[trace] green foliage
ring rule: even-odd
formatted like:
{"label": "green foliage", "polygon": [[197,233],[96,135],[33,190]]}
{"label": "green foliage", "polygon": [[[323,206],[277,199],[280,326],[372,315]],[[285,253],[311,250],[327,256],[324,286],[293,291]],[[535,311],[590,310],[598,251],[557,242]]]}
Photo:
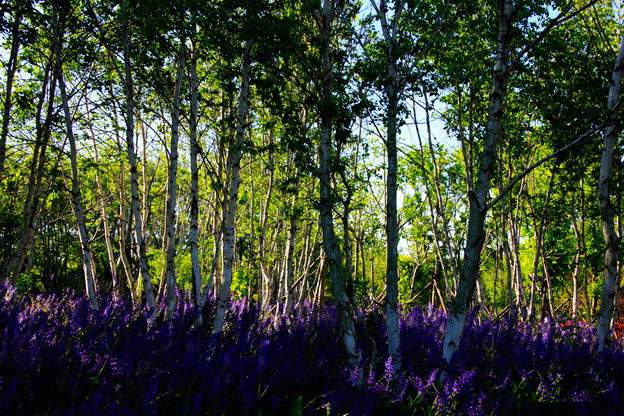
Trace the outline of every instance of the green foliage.
{"label": "green foliage", "polygon": [[25,295],[30,294],[42,289],[42,287],[38,287],[36,279],[29,273],[20,273],[17,278],[15,283],[15,287],[19,295]]}
{"label": "green foliage", "polygon": [[[434,282],[444,299],[451,294],[461,271],[471,183],[477,177],[486,128],[497,35],[496,3],[470,0],[456,2],[408,0],[397,24],[395,42],[389,50],[373,7],[361,1],[337,1],[329,41],[333,65],[328,75],[321,70],[320,1],[113,2],[97,0],[86,3],[72,0],[59,9],[44,1],[24,9],[20,31],[19,69],[12,89],[7,160],[0,181],[0,258],[3,266],[12,258],[27,225],[24,217],[39,179],[33,237],[22,270],[13,277],[21,292],[55,291],[64,287],[83,288],[81,253],[68,186],[70,174],[65,127],[60,116],[58,90],[46,131],[47,103],[57,22],[64,22],[62,68],[68,87],[77,142],[80,191],[102,291],[109,291],[110,261],[103,223],[107,221],[114,267],[125,287],[121,256],[127,257],[132,278],[137,278],[137,265],[125,120],[126,97],[124,43],[128,41],[129,71],[133,84],[139,203],[144,220],[149,270],[154,284],[158,284],[164,269],[164,218],[176,51],[184,38],[188,47],[186,66],[197,62],[199,106],[199,252],[202,283],[212,274],[215,237],[219,233],[228,183],[228,160],[237,126],[237,109],[243,41],[251,40],[250,114],[246,125],[236,221],[236,251],[233,296],[258,298],[263,271],[274,280],[283,277],[291,220],[295,225],[292,279],[312,297],[321,286],[328,295],[327,267],[319,221],[318,147],[321,109],[332,110],[331,195],[334,223],[346,277],[356,303],[364,305],[383,298],[386,270],[385,235],[385,204],[388,61],[396,62],[399,109],[399,210],[400,228],[399,299],[406,306],[441,300],[432,289]],[[556,25],[543,37],[539,34],[568,1],[517,1],[511,37],[513,69],[510,78],[491,194],[495,198],[516,175],[604,119],[607,89],[617,43],[617,21],[611,2],[600,1]],[[541,303],[541,285],[547,270],[557,304],[568,304],[579,251],[578,279],[588,299],[582,301],[586,316],[600,297],[603,243],[597,200],[599,150],[597,134],[532,171],[490,210],[480,272],[483,298],[491,312],[508,306],[507,281],[508,264],[519,261],[525,291],[537,282],[536,303]],[[186,76],[180,108],[182,116],[176,226],[176,272],[178,288],[191,291],[189,121],[191,84]],[[0,26],[4,51],[11,50],[11,27],[19,2],[9,1]],[[518,259],[505,252],[503,242],[511,244],[510,226],[518,229]],[[543,255],[535,259],[542,215],[544,219]],[[327,75],[332,79],[330,98],[325,101],[320,95]],[[614,194],[621,194],[621,172],[612,183]],[[40,173],[33,172],[45,140]],[[392,20],[395,2],[388,2],[387,16]],[[216,260],[215,279],[220,279],[221,260]]]}
{"label": "green foliage", "polygon": [[293,405],[289,413],[289,416],[302,416],[303,414],[303,398],[302,396],[298,396]]}

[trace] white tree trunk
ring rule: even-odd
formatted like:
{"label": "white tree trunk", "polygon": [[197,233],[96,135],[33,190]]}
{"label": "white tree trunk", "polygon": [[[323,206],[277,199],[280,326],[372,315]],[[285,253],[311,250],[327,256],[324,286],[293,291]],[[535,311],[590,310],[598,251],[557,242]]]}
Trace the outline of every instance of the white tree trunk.
{"label": "white tree trunk", "polygon": [[465,325],[468,308],[474,292],[479,270],[481,253],[485,238],[486,205],[490,189],[490,182],[494,172],[497,148],[501,137],[501,125],[503,113],[503,106],[509,73],[508,56],[513,5],[511,0],[503,0],[500,5],[498,21],[498,47],[488,114],[488,121],[483,152],[475,191],[469,193],[469,217],[464,259],[460,281],[456,296],[448,310],[448,317],[443,344],[443,358],[449,364],[459,346]]}
{"label": "white tree trunk", "polygon": [[[54,71],[56,58],[60,41],[61,24],[57,22],[54,29],[54,35],[50,52],[50,56],[45,70],[37,105],[36,118],[35,122],[36,126],[35,142],[28,181],[28,190],[23,209],[23,220],[21,226],[21,235],[14,254],[11,258],[7,258],[3,264],[2,271],[6,277],[15,277],[21,273],[26,257],[31,248],[35,234],[35,221],[41,207],[40,198],[42,191],[42,182],[43,170],[46,162],[47,148],[50,140],[54,109],[54,101],[57,78]],[[46,109],[45,119],[42,119],[44,104]]]}
{"label": "white tree trunk", "polygon": [[18,54],[21,42],[20,43],[19,31],[22,18],[22,12],[20,7],[17,7],[16,14],[13,18],[13,22],[11,26],[11,45],[8,62],[6,68],[6,79],[4,95],[2,124],[0,134],[0,178],[3,173],[6,154],[6,149],[9,125],[11,116],[12,98],[12,93],[14,77],[18,66]]}
{"label": "white tree trunk", "polygon": [[331,185],[332,134],[332,127],[333,111],[330,104],[332,95],[332,69],[330,38],[331,34],[331,24],[335,13],[333,0],[324,0],[322,5],[321,46],[320,50],[322,78],[320,118],[321,127],[319,148],[320,194],[319,206],[321,227],[323,232],[323,244],[332,285],[333,299],[336,304],[340,331],[344,347],[348,356],[349,363],[352,368],[359,368],[361,353],[357,347],[355,330],[351,312],[351,306],[345,290],[344,269],[342,263],[342,255],[336,239],[333,220],[333,199]]}
{"label": "white tree trunk", "polygon": [[235,226],[240,178],[240,163],[248,113],[248,100],[250,76],[249,71],[251,42],[245,41],[241,69],[241,83],[239,94],[237,113],[237,124],[235,140],[228,153],[227,169],[229,174],[228,197],[223,220],[223,274],[222,285],[218,295],[215,315],[212,332],[219,333],[223,331],[226,310],[230,301],[234,259],[235,259]]}
{"label": "white tree trunk", "polygon": [[111,229],[110,224],[106,210],[106,203],[103,188],[100,177],[99,171],[100,161],[97,141],[93,129],[89,106],[86,102],[86,108],[88,124],[88,131],[91,138],[96,166],[95,177],[97,196],[97,203],[102,221],[107,257],[112,283],[112,295],[114,302],[120,299],[120,286],[118,270],[116,263],[111,236]]}
{"label": "white tree trunk", "polygon": [[[603,149],[601,159],[599,185],[599,201],[603,232],[606,246],[604,257],[604,268],[600,310],[597,329],[598,343],[598,351],[601,352],[609,342],[614,311],[616,293],[618,288],[619,281],[618,266],[618,252],[619,238],[616,231],[614,219],[616,213],[616,209],[611,201],[610,182],[614,172],[614,163],[615,148],[621,127],[616,118],[610,113],[611,122],[603,133]],[[620,87],[624,66],[624,36],[620,43],[619,51],[611,78],[607,107],[610,112],[615,110],[620,101]]]}
{"label": "white tree trunk", "polygon": [[129,16],[125,16],[124,25],[123,58],[125,72],[123,78],[124,85],[125,103],[126,142],[128,159],[130,167],[130,183],[134,224],[135,248],[139,266],[139,272],[143,287],[148,314],[148,321],[150,325],[154,322],[157,310],[146,258],[146,246],[145,242],[142,216],[139,195],[138,177],[134,136],[134,95],[131,69],[130,46],[130,35],[128,25]]}
{"label": "white tree trunk", "polygon": [[191,24],[193,48],[192,58],[189,69],[190,93],[190,158],[191,180],[190,230],[189,237],[191,249],[192,274],[193,284],[193,300],[196,308],[199,308],[202,303],[201,298],[201,276],[199,258],[198,238],[199,228],[198,224],[199,208],[199,179],[197,159],[199,151],[199,145],[197,135],[198,105],[198,84],[196,71],[197,61],[197,46],[195,22],[193,18]]}
{"label": "white tree trunk", "polygon": [[119,256],[121,267],[126,279],[127,284],[131,297],[134,308],[140,306],[140,297],[138,300],[137,296],[135,280],[132,275],[130,263],[127,257],[126,242],[126,213],[125,196],[126,192],[125,181],[125,167],[123,161],[120,165],[119,184],[119,210],[118,214],[119,230],[118,244],[119,250]]}
{"label": "white tree trunk", "polygon": [[170,149],[169,148],[170,158],[168,177],[168,188],[166,210],[167,228],[166,265],[166,307],[164,317],[165,321],[170,320],[173,316],[176,303],[176,277],[175,268],[176,246],[176,230],[177,186],[178,154],[179,129],[180,119],[181,88],[184,76],[185,44],[185,39],[183,35],[180,41],[180,49],[178,55],[176,80],[172,108],[172,123]]}
{"label": "white tree trunk", "polygon": [[274,185],[274,178],[275,168],[273,156],[274,149],[273,144],[274,139],[272,129],[269,133],[269,148],[268,152],[269,166],[268,188],[262,211],[260,222],[259,249],[258,255],[260,270],[260,282],[259,286],[261,290],[260,300],[262,308],[266,308],[268,304],[272,301],[272,292],[270,288],[270,276],[266,262],[266,238],[268,226],[268,217]]}
{"label": "white tree trunk", "polygon": [[387,133],[386,138],[387,160],[386,193],[386,237],[387,241],[386,254],[386,319],[388,342],[388,353],[392,360],[394,374],[398,373],[401,367],[400,334],[398,303],[398,247],[399,237],[397,199],[397,176],[398,170],[397,147],[397,114],[399,101],[400,87],[399,76],[397,72],[397,60],[396,51],[398,44],[398,23],[404,2],[400,0],[394,1],[394,15],[389,23],[387,16],[387,5],[385,0],[380,0],[379,7],[374,0],[372,4],[380,21],[386,47],[387,59],[387,79],[385,87],[387,102]]}
{"label": "white tree trunk", "polygon": [[285,269],[285,280],[286,298],[284,307],[284,311],[288,313],[292,308],[294,304],[295,293],[294,292],[294,267],[293,263],[294,261],[297,226],[298,222],[296,214],[294,211],[297,200],[295,195],[292,200],[288,234],[288,238],[285,253],[285,260],[286,264]]}
{"label": "white tree trunk", "polygon": [[66,132],[70,145],[71,183],[71,188],[70,192],[77,225],[82,255],[86,294],[91,306],[95,310],[99,310],[99,305],[96,294],[96,285],[94,271],[93,258],[90,247],[90,239],[88,231],[86,227],[78,177],[77,162],[77,152],[75,138],[72,126],[73,122],[69,108],[67,92],[63,76],[61,58],[60,60],[61,53],[59,53],[57,63],[57,74],[61,96],[65,122]]}

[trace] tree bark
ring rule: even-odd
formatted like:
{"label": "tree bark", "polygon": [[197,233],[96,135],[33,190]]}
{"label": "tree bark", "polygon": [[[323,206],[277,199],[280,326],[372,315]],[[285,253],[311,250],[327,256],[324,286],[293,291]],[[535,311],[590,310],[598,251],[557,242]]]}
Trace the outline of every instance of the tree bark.
{"label": "tree bark", "polygon": [[273,300],[269,281],[271,277],[267,270],[266,259],[266,238],[268,227],[268,219],[269,211],[274,185],[274,177],[275,167],[273,155],[274,150],[273,145],[273,131],[269,131],[269,147],[268,151],[269,165],[268,187],[266,197],[264,202],[260,221],[259,252],[258,256],[260,269],[260,285],[262,293],[260,297],[261,301],[261,306],[264,308]]}
{"label": "tree bark", "polygon": [[387,79],[385,83],[385,90],[387,101],[387,126],[386,139],[387,161],[386,192],[386,299],[385,307],[389,357],[392,361],[393,375],[399,374],[401,367],[400,336],[398,301],[398,249],[399,235],[397,201],[397,177],[398,169],[397,146],[397,121],[400,87],[399,76],[397,70],[397,62],[396,49],[398,41],[397,28],[403,4],[403,0],[394,0],[394,15],[390,23],[387,19],[387,5],[385,0],[380,0],[379,7],[374,0],[372,2],[380,21],[386,47],[387,59]]}
{"label": "tree bark", "polygon": [[[536,245],[533,266],[533,277],[529,305],[529,309],[527,313],[528,318],[531,318],[534,312],[535,283],[537,278],[539,262],[543,255],[542,251],[544,239],[544,235],[546,227],[547,211],[553,189],[555,174],[553,171],[550,178],[548,190],[545,198],[539,223],[534,222],[534,228],[536,228],[535,237]],[[537,219],[531,202],[529,199],[529,204],[534,218]]]}
{"label": "tree bark", "polygon": [[[118,232],[119,262],[127,284],[134,309],[140,305],[140,300],[137,296],[135,280],[132,274],[131,266],[128,257],[126,226],[126,191],[125,168],[124,159],[120,157],[118,189],[119,204],[117,217],[118,221]],[[112,122],[114,129],[114,133],[118,151],[121,155],[123,151],[122,141],[119,133],[121,130],[118,121],[118,116],[117,107],[114,100],[112,102]],[[109,93],[112,98],[112,92]]]}
{"label": "tree bark", "polygon": [[389,87],[387,93],[389,98],[387,136],[386,142],[388,170],[386,186],[387,190],[386,199],[386,236],[387,240],[386,257],[386,320],[388,339],[388,353],[392,359],[392,363],[395,374],[399,372],[401,367],[400,336],[398,302],[398,246],[399,238],[397,200],[397,176],[398,168],[396,136],[397,132],[397,115],[398,97],[394,87]]}
{"label": "tree bark", "polygon": [[134,92],[131,69],[131,59],[130,54],[131,46],[128,10],[125,4],[123,28],[124,35],[123,42],[123,52],[124,74],[123,78],[125,99],[125,109],[126,141],[128,161],[130,166],[130,183],[132,203],[132,209],[134,220],[135,249],[139,267],[139,272],[143,288],[148,314],[148,321],[150,325],[154,322],[157,310],[152,287],[151,278],[148,271],[146,255],[146,248],[139,195],[138,176],[134,138]]}
{"label": "tree bark", "polygon": [[165,321],[172,319],[176,303],[176,277],[175,268],[176,246],[176,224],[177,194],[178,149],[180,116],[181,90],[184,76],[185,46],[185,38],[183,35],[180,40],[180,48],[178,54],[176,79],[172,107],[172,121],[170,149],[170,158],[168,178],[168,187],[166,211],[167,224],[166,277],[166,308],[164,317]]}
{"label": "tree bark", "polygon": [[6,79],[4,96],[2,125],[0,135],[0,179],[4,171],[8,133],[11,115],[13,82],[18,65],[18,54],[20,46],[19,28],[21,23],[22,17],[21,7],[18,5],[11,28],[11,48],[9,54],[9,59],[6,68]]}
{"label": "tree bark", "polygon": [[[438,218],[441,217],[441,211],[438,207],[438,200],[436,197],[435,210],[428,179],[425,177],[429,174],[425,168],[426,163],[424,149],[420,130],[417,123],[415,123],[415,128],[419,145],[422,173],[425,178],[424,183],[426,199],[431,221],[431,229],[434,239],[435,254],[437,258],[437,265],[439,265],[441,273],[445,283],[444,287],[446,299],[450,299],[452,292],[454,295],[457,287],[455,277],[453,274],[453,286],[452,291],[449,282],[444,252],[446,252],[448,258],[451,254],[451,250],[447,250],[446,242],[449,236],[445,231],[445,238],[441,239],[439,235],[438,226]],[[427,108],[426,112],[427,124],[429,127],[429,112]],[[427,130],[429,142],[431,140],[431,132],[429,128]],[[434,181],[438,181],[438,176],[436,172],[434,175]],[[413,111],[415,121],[417,119],[415,107]],[[433,160],[433,149],[430,145],[430,150]],[[452,267],[452,259],[449,258],[449,265]],[[445,222],[445,219],[442,215],[442,221]],[[427,93],[423,89],[423,94]],[[436,188],[436,196],[438,192]]]}
{"label": "tree bark", "polygon": [[120,164],[119,185],[119,201],[120,199],[118,216],[119,224],[119,241],[118,241],[120,261],[123,270],[134,307],[138,307],[140,304],[140,299],[137,295],[137,290],[135,280],[133,277],[130,262],[127,255],[128,251],[126,243],[127,242],[126,225],[126,203],[125,198],[126,194],[125,167],[123,163]]}
{"label": "tree bark", "polygon": [[197,50],[196,27],[195,19],[191,21],[192,39],[192,57],[189,68],[190,96],[190,158],[191,180],[190,230],[189,237],[191,249],[192,276],[193,282],[193,300],[196,308],[199,308],[201,304],[201,274],[199,258],[198,237],[199,232],[198,228],[199,204],[199,177],[197,160],[200,149],[197,134],[198,112],[198,85],[196,69],[197,65]]}
{"label": "tree bark", "polygon": [[[425,103],[425,118],[427,131],[428,147],[431,155],[431,159],[433,166],[433,171],[434,187],[436,198],[435,205],[437,213],[442,222],[442,230],[444,234],[444,238],[442,241],[442,245],[446,254],[449,267],[444,269],[448,269],[453,277],[453,287],[455,291],[457,287],[458,271],[458,259],[456,255],[458,250],[453,247],[449,224],[446,213],[446,206],[445,206],[440,185],[440,170],[432,140],[431,122],[430,111],[430,107],[426,89],[423,86],[422,91]],[[419,137],[419,143],[422,151],[422,144]],[[467,172],[467,181],[470,176]],[[429,203],[431,206],[430,197],[428,197]]]}
{"label": "tree bark", "polygon": [[[294,266],[296,237],[298,222],[298,215],[296,210],[298,187],[298,180],[296,180],[295,188],[291,203],[289,223],[287,243],[285,251],[285,259],[286,263],[285,270],[286,299],[284,309],[286,313],[290,312],[295,302],[294,283]],[[298,169],[295,174],[298,179],[299,174]]]}
{"label": "tree bark", "polygon": [[[213,258],[211,264],[210,274],[206,283],[201,293],[200,300],[196,313],[197,317],[194,323],[195,326],[201,326],[203,323],[203,312],[209,293],[211,284],[218,279],[214,278],[218,273],[219,261],[221,258],[222,236],[223,234],[221,225],[218,226],[218,231],[215,232],[214,237]],[[216,295],[216,290],[214,292]]]}
{"label": "tree bark", "polygon": [[469,217],[464,258],[459,287],[455,298],[450,306],[443,344],[443,358],[449,364],[458,348],[465,327],[468,308],[474,292],[479,270],[481,253],[485,238],[485,221],[487,213],[486,206],[496,160],[496,151],[502,136],[502,129],[503,107],[509,73],[509,47],[513,8],[512,0],[502,0],[499,5],[498,16],[498,45],[488,112],[488,122],[486,130],[486,136],[475,190],[469,194]]}
{"label": "tree bark", "polygon": [[85,108],[87,115],[87,128],[92,143],[96,168],[95,167],[96,198],[98,207],[102,221],[107,257],[112,283],[112,297],[114,302],[120,299],[120,288],[118,270],[115,259],[111,236],[111,229],[110,224],[106,210],[106,202],[100,176],[100,160],[97,142],[93,128],[92,120],[90,116],[90,109],[87,101]]}
{"label": "tree bark", "polygon": [[[605,245],[603,281],[600,310],[597,327],[598,345],[598,351],[602,352],[610,342],[611,323],[613,318],[616,292],[619,284],[618,263],[618,256],[619,238],[615,226],[614,218],[616,214],[616,210],[611,200],[611,191],[610,187],[612,178],[615,174],[616,164],[614,169],[615,149],[621,127],[616,117],[610,114],[610,122],[603,133],[603,147],[600,166],[599,189],[599,204]],[[607,108],[610,113],[616,109],[620,101],[620,87],[622,75],[624,71],[624,36],[620,43],[619,51],[611,77],[608,98]]]}
{"label": "tree bark", "polygon": [[229,175],[228,198],[223,221],[223,274],[222,285],[218,296],[212,332],[216,334],[223,331],[226,310],[231,296],[231,287],[235,254],[234,248],[236,239],[235,226],[240,180],[240,163],[249,107],[248,102],[250,75],[250,53],[251,45],[250,41],[245,41],[241,69],[241,83],[239,94],[237,113],[237,125],[235,139],[228,153],[227,171]]}
{"label": "tree bark", "polygon": [[[23,218],[20,238],[13,256],[5,261],[3,269],[7,277],[13,277],[21,273],[25,260],[34,240],[35,232],[36,218],[41,207],[40,201],[43,173],[47,159],[47,149],[51,135],[51,129],[54,113],[54,102],[57,78],[54,69],[65,21],[61,17],[57,17],[58,21],[55,24],[49,60],[46,67],[37,106],[36,127],[36,137],[30,169],[27,194],[23,209]],[[44,120],[41,119],[44,103],[46,108],[46,115]]]}
{"label": "tree bark", "polygon": [[77,159],[77,151],[75,138],[72,126],[73,122],[69,108],[67,92],[63,76],[61,56],[62,45],[59,45],[59,51],[56,68],[65,122],[66,132],[70,145],[71,183],[71,188],[70,192],[75,215],[82,255],[84,276],[85,280],[85,291],[92,309],[99,310],[99,305],[96,294],[96,284],[94,272],[93,255],[91,251],[91,240],[86,226],[78,176]]}
{"label": "tree bark", "polygon": [[346,295],[344,269],[342,263],[342,254],[335,235],[333,215],[334,198],[332,194],[331,181],[332,170],[331,163],[333,150],[331,133],[333,116],[332,93],[332,68],[330,39],[332,22],[335,12],[333,0],[323,0],[320,17],[321,41],[320,49],[321,67],[320,126],[319,160],[320,186],[320,199],[319,204],[320,220],[323,233],[323,244],[331,282],[333,299],[336,305],[340,332],[344,347],[348,356],[349,365],[355,369],[359,368],[361,353],[357,347],[355,329],[352,317],[350,301]]}
{"label": "tree bark", "polygon": [[574,261],[575,266],[572,278],[573,283],[572,306],[571,304],[572,313],[571,315],[573,320],[576,320],[578,315],[578,282],[580,274],[581,265],[580,261],[582,253],[582,245],[580,231],[577,223],[576,212],[573,212],[573,219],[572,223],[574,232],[576,239],[576,252],[575,256]]}
{"label": "tree bark", "polygon": [[[115,258],[111,236],[111,229],[109,219],[106,211],[106,207],[103,190],[100,178],[99,172],[96,172],[95,181],[96,179],[96,187],[98,195],[98,202],[103,225],[103,230],[108,260],[112,283],[112,292],[113,300],[115,301],[119,300],[121,295],[120,290],[120,285],[118,271]],[[93,143],[96,162],[99,166],[99,159],[97,151],[97,147],[93,134]],[[131,297],[134,301],[132,286],[130,286]]]}

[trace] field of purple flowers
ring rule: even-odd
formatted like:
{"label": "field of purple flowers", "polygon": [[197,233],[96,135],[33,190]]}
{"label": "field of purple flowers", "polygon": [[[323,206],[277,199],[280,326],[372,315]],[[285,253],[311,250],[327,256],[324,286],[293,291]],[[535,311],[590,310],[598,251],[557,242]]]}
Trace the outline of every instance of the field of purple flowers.
{"label": "field of purple flowers", "polygon": [[84,298],[76,295],[21,297],[9,285],[1,285],[0,292],[0,408],[3,414],[38,415],[168,415],[377,414],[523,414],[546,410],[551,414],[619,414],[624,412],[624,352],[619,344],[599,356],[595,353],[593,329],[580,324],[566,327],[548,322],[534,328],[509,318],[471,321],[453,367],[441,383],[441,342],[446,316],[438,310],[415,308],[404,315],[401,325],[404,371],[398,379],[390,380],[391,364],[385,360],[384,319],[379,310],[356,311],[358,342],[363,354],[364,382],[354,387],[350,371],[344,367],[342,352],[335,330],[335,316],[331,306],[316,310],[304,306],[278,320],[263,318],[255,305],[244,301],[234,302],[229,311],[226,332],[217,338],[204,329],[191,329],[194,314],[188,303],[181,302],[174,321],[148,330],[145,318],[125,303],[104,302],[101,312],[93,314]]}

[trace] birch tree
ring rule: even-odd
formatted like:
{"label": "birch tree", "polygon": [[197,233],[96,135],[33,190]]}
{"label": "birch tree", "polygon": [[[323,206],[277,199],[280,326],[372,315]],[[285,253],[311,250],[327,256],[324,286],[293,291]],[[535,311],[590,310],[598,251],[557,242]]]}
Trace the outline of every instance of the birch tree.
{"label": "birch tree", "polygon": [[[143,287],[148,314],[148,321],[153,322],[156,316],[157,310],[150,275],[148,269],[146,255],[146,247],[139,193],[137,161],[134,138],[134,113],[135,109],[131,57],[130,12],[128,3],[124,1],[122,14],[123,44],[123,74],[120,78],[122,79],[125,98],[125,112],[126,146],[128,161],[130,168],[130,184],[134,225],[135,249],[139,267],[139,273]],[[112,53],[109,48],[109,54],[113,60]]]}
{"label": "birch tree", "polygon": [[397,125],[399,98],[403,84],[399,76],[397,67],[398,63],[399,22],[405,2],[401,0],[394,0],[393,17],[388,21],[388,8],[386,0],[381,0],[377,6],[377,0],[371,1],[380,22],[386,49],[387,72],[384,84],[387,102],[387,128],[385,141],[387,158],[386,199],[386,301],[385,309],[388,340],[388,351],[391,358],[395,373],[399,372],[401,367],[400,336],[398,301],[398,250],[399,234],[397,200],[397,174],[398,170],[397,149]]}
{"label": "birch tree", "polygon": [[228,176],[228,189],[227,202],[223,218],[223,273],[221,289],[218,295],[214,320],[212,329],[212,333],[219,333],[223,331],[226,309],[230,301],[233,270],[235,255],[234,249],[236,236],[235,225],[238,202],[238,195],[240,183],[240,165],[243,149],[243,142],[246,131],[249,108],[248,101],[249,97],[251,41],[244,41],[241,68],[241,83],[239,91],[237,110],[236,131],[234,141],[230,147],[228,154],[227,168]]}
{"label": "birch tree", "polygon": [[333,100],[332,74],[333,70],[331,38],[333,26],[338,4],[333,0],[323,0],[317,18],[321,35],[320,44],[321,83],[320,88],[320,130],[319,153],[320,197],[319,203],[320,221],[323,234],[323,244],[325,255],[329,268],[329,274],[332,285],[333,300],[336,304],[342,341],[351,367],[357,368],[361,358],[361,354],[357,346],[355,330],[351,312],[351,306],[345,288],[345,281],[342,254],[335,235],[333,215],[334,199],[332,192],[332,171],[331,162],[334,151],[332,144]]}
{"label": "birch tree", "polygon": [[93,310],[99,310],[99,304],[97,299],[96,290],[95,269],[93,255],[91,248],[91,241],[86,224],[78,174],[77,150],[76,141],[73,130],[73,121],[69,106],[67,93],[63,73],[61,56],[62,44],[60,44],[56,67],[57,74],[61,96],[62,105],[65,122],[66,133],[69,140],[70,148],[71,182],[71,187],[70,192],[74,210],[82,254],[83,268],[85,284],[85,292]]}
{"label": "birch tree", "polygon": [[10,26],[10,35],[11,43],[8,61],[6,65],[6,77],[3,103],[2,118],[2,123],[0,133],[0,178],[4,171],[8,135],[11,116],[13,88],[14,81],[19,62],[18,57],[19,50],[21,45],[20,30],[23,14],[22,5],[20,1],[14,1],[12,5],[13,7],[13,20]]}
{"label": "birch tree", "polygon": [[190,63],[188,68],[189,74],[190,103],[189,126],[189,134],[190,144],[189,148],[190,156],[191,190],[190,223],[190,228],[189,237],[191,249],[192,274],[193,284],[193,300],[196,308],[199,308],[202,303],[201,296],[202,294],[200,265],[198,241],[199,205],[199,182],[198,155],[200,151],[200,147],[197,135],[198,113],[198,95],[197,62],[198,46],[196,24],[194,16],[191,20],[191,39],[192,47]]}
{"label": "birch tree", "polygon": [[619,134],[621,130],[620,123],[613,113],[618,109],[620,102],[620,92],[622,76],[624,72],[624,37],[620,41],[619,50],[610,81],[607,105],[609,113],[608,123],[602,135],[603,145],[600,167],[599,188],[599,204],[602,227],[605,244],[603,281],[600,310],[597,329],[598,343],[598,351],[602,352],[608,342],[614,310],[616,293],[618,288],[620,277],[618,271],[619,244],[620,238],[616,230],[614,217],[617,215],[617,211],[611,199],[612,195],[611,191],[617,165],[614,161]]}
{"label": "birch tree", "polygon": [[181,36],[177,62],[176,77],[171,114],[171,140],[169,150],[170,158],[169,162],[167,202],[166,209],[167,238],[166,255],[166,300],[165,321],[172,318],[176,303],[176,273],[175,268],[176,246],[176,223],[177,191],[178,149],[180,122],[181,90],[184,77],[184,64],[186,57],[185,37]]}
{"label": "birch tree", "polygon": [[53,119],[55,108],[54,100],[56,91],[57,80],[56,61],[62,36],[65,26],[64,16],[55,15],[51,17],[52,23],[50,45],[45,64],[44,74],[37,100],[35,118],[35,140],[32,157],[30,164],[26,197],[23,206],[19,240],[11,257],[4,260],[3,271],[7,277],[16,277],[22,271],[26,257],[32,246],[36,230],[36,221],[41,209],[41,195],[43,191],[43,176],[45,167],[48,160],[48,149],[50,142]]}
{"label": "birch tree", "polygon": [[497,9],[498,19],[498,34],[496,60],[492,78],[492,86],[490,94],[486,135],[478,174],[474,191],[469,194],[469,215],[462,270],[457,293],[448,310],[448,316],[443,345],[443,358],[448,364],[457,350],[465,327],[468,308],[474,292],[479,272],[481,253],[485,239],[485,221],[487,213],[486,209],[490,188],[490,182],[493,176],[496,162],[497,148],[501,140],[502,130],[503,106],[506,93],[510,67],[509,63],[510,41],[514,8],[511,0],[499,0]]}

